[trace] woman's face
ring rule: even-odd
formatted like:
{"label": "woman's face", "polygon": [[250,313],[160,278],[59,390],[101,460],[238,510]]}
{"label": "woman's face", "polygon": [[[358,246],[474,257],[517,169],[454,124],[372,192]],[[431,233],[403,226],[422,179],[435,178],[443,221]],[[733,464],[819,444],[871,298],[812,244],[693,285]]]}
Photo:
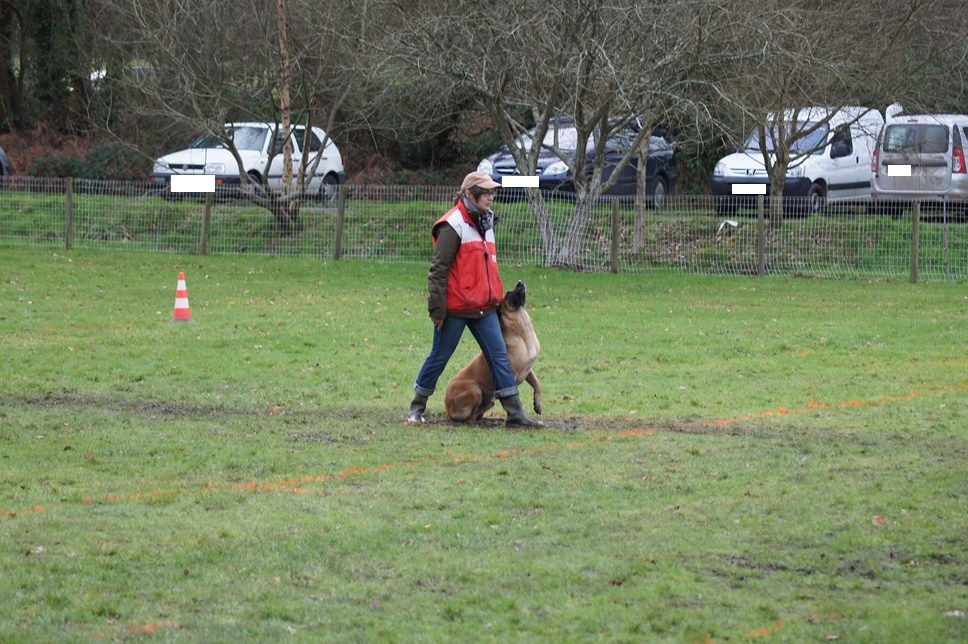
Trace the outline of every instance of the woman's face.
{"label": "woman's face", "polygon": [[495,194],[493,190],[484,190],[478,198],[474,198],[470,191],[466,192],[467,196],[477,208],[479,210],[483,212],[490,209],[494,199]]}

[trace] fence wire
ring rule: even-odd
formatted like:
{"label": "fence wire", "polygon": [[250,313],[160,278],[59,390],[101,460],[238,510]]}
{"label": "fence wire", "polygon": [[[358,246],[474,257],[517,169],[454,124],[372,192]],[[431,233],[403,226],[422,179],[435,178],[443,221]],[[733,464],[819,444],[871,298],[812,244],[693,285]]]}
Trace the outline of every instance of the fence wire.
{"label": "fence wire", "polygon": [[[569,195],[543,194],[544,210],[536,209],[520,194],[504,192],[495,203],[501,261],[505,264],[566,267],[580,270],[637,273],[669,269],[706,274],[742,275],[777,274],[838,278],[917,279],[921,281],[968,281],[968,226],[964,212],[946,207],[916,210],[913,204],[898,204],[889,215],[870,215],[864,205],[828,207],[823,214],[803,215],[803,204],[787,199],[783,221],[773,222],[753,208],[721,216],[711,196],[674,195],[662,209],[638,207],[633,198],[604,198],[584,209]],[[307,256],[333,260],[352,258],[384,262],[427,262],[431,252],[430,226],[452,205],[454,188],[419,186],[350,185],[341,188],[339,200],[302,199],[293,226],[281,226],[276,215],[236,192],[219,193],[208,204],[203,194],[176,197],[149,183],[92,181],[11,177],[0,186],[0,245],[79,249],[118,249],[151,252]]]}

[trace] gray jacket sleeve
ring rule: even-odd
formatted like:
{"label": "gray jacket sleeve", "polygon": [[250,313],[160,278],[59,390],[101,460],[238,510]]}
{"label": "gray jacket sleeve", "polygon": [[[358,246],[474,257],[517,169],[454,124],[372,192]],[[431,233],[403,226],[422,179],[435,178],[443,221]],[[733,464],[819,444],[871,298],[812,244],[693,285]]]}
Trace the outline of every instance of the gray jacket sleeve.
{"label": "gray jacket sleeve", "polygon": [[460,239],[457,232],[449,224],[443,223],[435,231],[437,240],[431,262],[428,279],[428,308],[431,319],[444,319],[446,315],[446,295],[449,272],[460,246]]}

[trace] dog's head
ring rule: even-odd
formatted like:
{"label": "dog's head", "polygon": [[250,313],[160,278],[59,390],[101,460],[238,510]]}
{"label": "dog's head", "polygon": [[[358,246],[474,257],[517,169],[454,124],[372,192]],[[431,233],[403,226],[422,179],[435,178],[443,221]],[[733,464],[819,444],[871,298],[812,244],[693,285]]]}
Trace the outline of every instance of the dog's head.
{"label": "dog's head", "polygon": [[526,299],[526,286],[523,281],[518,281],[516,287],[512,290],[508,291],[505,295],[504,301],[501,308],[510,311],[520,309],[525,307]]}

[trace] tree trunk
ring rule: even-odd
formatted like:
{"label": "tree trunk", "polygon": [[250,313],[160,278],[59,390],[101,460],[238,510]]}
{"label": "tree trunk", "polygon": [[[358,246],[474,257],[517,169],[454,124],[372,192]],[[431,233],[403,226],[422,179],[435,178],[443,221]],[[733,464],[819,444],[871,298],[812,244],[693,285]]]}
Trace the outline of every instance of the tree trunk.
{"label": "tree trunk", "polygon": [[[283,149],[282,201],[282,206],[285,210],[284,217],[286,224],[286,231],[293,232],[297,226],[300,205],[298,195],[291,199],[286,199],[294,190],[293,181],[291,107],[290,90],[291,71],[287,33],[285,0],[277,0],[278,20],[282,69],[280,96],[280,103],[282,123],[282,132],[284,136]],[[311,139],[308,131],[303,142],[304,146],[308,146]],[[278,222],[282,223],[281,213],[277,214],[274,208],[274,213]]]}
{"label": "tree trunk", "polygon": [[299,209],[299,200],[273,197],[268,207],[275,220],[278,234],[282,236],[287,236],[297,232],[301,229],[298,219]]}
{"label": "tree trunk", "polygon": [[574,214],[570,221],[560,248],[553,265],[557,267],[578,270],[582,268],[580,255],[581,243],[590,220],[592,211],[597,200],[592,198],[587,194],[578,194]]}
{"label": "tree trunk", "polygon": [[769,199],[769,221],[771,229],[779,229],[783,223],[785,206],[783,195],[789,161],[779,158],[783,155],[778,154],[777,158],[772,167],[768,169],[771,183]]}
{"label": "tree trunk", "polygon": [[525,194],[540,233],[545,257],[545,265],[550,266],[557,254],[559,245],[547,207],[542,194],[538,188],[525,188]]}
{"label": "tree trunk", "polygon": [[639,160],[636,170],[637,177],[635,203],[635,218],[631,250],[632,256],[638,256],[643,250],[645,246],[645,213],[648,206],[647,179],[647,162],[649,150],[650,137],[644,136],[640,143],[638,156]]}

